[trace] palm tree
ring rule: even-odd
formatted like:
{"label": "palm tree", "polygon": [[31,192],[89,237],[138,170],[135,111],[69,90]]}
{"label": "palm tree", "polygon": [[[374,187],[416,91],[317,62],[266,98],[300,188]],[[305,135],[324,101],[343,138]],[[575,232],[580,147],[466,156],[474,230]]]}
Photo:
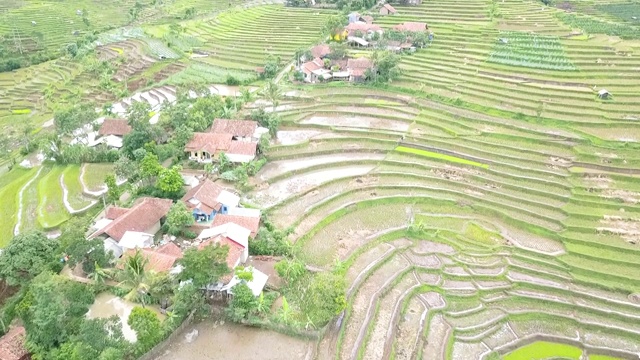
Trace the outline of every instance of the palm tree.
{"label": "palm tree", "polygon": [[232,119],[235,113],[234,109],[224,106],[221,110],[221,117],[225,119]]}
{"label": "palm tree", "polygon": [[102,284],[104,283],[106,279],[110,278],[111,275],[108,270],[103,268],[96,262],[95,263],[95,270],[90,275],[89,273],[89,278],[95,282],[97,284]]}
{"label": "palm tree", "polygon": [[240,91],[240,96],[243,102],[244,103],[248,103],[252,101],[254,96],[253,97],[253,93],[250,90],[246,88],[242,88]]}
{"label": "palm tree", "polygon": [[282,97],[282,92],[280,88],[277,83],[276,83],[272,81],[268,83],[266,87],[263,91],[263,95],[272,103],[273,107],[273,111],[275,114],[276,107],[278,106],[279,102],[279,101]]}
{"label": "palm tree", "polygon": [[141,254],[140,250],[136,250],[135,254],[126,258],[124,263],[124,267],[119,274],[120,281],[119,286],[123,286],[130,291],[124,297],[124,299],[131,301],[141,300],[143,307],[145,306],[145,296],[148,292],[150,288],[149,275],[145,270],[145,268],[148,263],[148,259]]}

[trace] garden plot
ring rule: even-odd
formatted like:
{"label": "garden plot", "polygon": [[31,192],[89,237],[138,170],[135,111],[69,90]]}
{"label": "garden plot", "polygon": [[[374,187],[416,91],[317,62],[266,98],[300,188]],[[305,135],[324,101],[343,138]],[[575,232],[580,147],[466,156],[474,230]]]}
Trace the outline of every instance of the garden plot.
{"label": "garden plot", "polygon": [[311,117],[303,120],[298,123],[303,124],[309,124],[326,126],[330,127],[351,128],[362,128],[369,129],[386,130],[398,132],[404,132],[408,131],[410,124],[399,121],[390,120],[372,117],[360,116],[331,117],[327,116],[311,116]]}
{"label": "garden plot", "polygon": [[329,167],[335,166],[345,162],[355,162],[371,160],[383,160],[385,156],[384,154],[363,153],[354,153],[350,154],[340,154],[312,157],[307,157],[300,159],[294,159],[271,162],[266,165],[257,176],[264,181],[269,181],[271,178],[285,174],[289,172],[297,172],[304,169],[314,167],[320,165],[326,165]]}
{"label": "garden plot", "polygon": [[59,226],[70,218],[69,214],[64,207],[63,196],[63,190],[60,184],[60,177],[65,168],[56,166],[41,179],[38,184],[38,194],[39,200],[37,210],[37,219],[40,225],[46,229],[50,229]]}

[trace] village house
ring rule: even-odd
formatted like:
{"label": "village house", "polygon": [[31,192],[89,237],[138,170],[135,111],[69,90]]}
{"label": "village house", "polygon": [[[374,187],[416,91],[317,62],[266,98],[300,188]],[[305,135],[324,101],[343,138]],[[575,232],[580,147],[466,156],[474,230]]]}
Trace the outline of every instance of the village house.
{"label": "village house", "polygon": [[[124,261],[129,257],[133,256],[138,250],[141,256],[146,259],[145,271],[152,271],[156,273],[171,272],[179,272],[179,269],[176,269],[176,262],[183,257],[182,251],[176,244],[169,242],[159,247],[154,249],[147,248],[141,249],[131,249],[126,251],[119,266],[123,266]],[[175,269],[178,271],[172,271],[172,269]]]}
{"label": "village house", "polygon": [[[251,232],[252,231],[234,223],[227,223],[227,224],[210,228],[203,231],[197,238],[203,242],[199,245],[199,249],[203,249],[206,246],[214,244],[222,246],[228,246],[229,250],[227,258],[227,266],[232,270],[248,261],[248,243]],[[209,285],[206,290],[221,294],[232,295],[232,287],[242,281],[232,274],[219,279],[218,283]],[[247,284],[255,296],[258,296],[262,291],[268,279],[267,275],[254,268],[249,268],[253,275],[253,280],[247,282]]]}
{"label": "village house", "polygon": [[396,9],[392,6],[389,4],[385,4],[380,8],[379,13],[381,15],[393,15],[397,13]]}
{"label": "village house", "polygon": [[363,21],[368,24],[372,24],[374,20],[374,18],[373,17],[369,15],[365,15],[360,17],[360,21]]}
{"label": "village house", "polygon": [[258,141],[263,134],[269,130],[267,129],[259,127],[257,121],[247,120],[239,120],[215,119],[211,128],[210,132],[220,134],[232,134],[232,141],[241,141],[245,142]]}
{"label": "village house", "polygon": [[326,75],[330,74],[330,70],[324,68],[324,62],[321,58],[317,57],[311,61],[306,62],[301,65],[300,70],[304,75],[304,81],[310,83],[314,83],[321,79],[325,80],[331,77]]}
{"label": "village house", "polygon": [[24,345],[25,344],[26,332],[24,327],[19,326],[17,327],[13,327],[4,335],[0,339],[0,360],[28,360],[32,358]]}
{"label": "village house", "polygon": [[197,223],[206,223],[211,222],[218,213],[226,215],[230,208],[237,208],[240,200],[238,196],[224,189],[207,178],[203,182],[189,190],[181,199],[191,211]]}
{"label": "village house", "polygon": [[375,34],[382,35],[384,30],[378,25],[358,21],[358,22],[349,23],[345,28],[347,32],[347,36],[364,38],[365,39],[371,39]]}
{"label": "village house", "polygon": [[166,216],[172,204],[172,200],[148,197],[144,197],[137,200],[131,208],[122,208],[114,206],[108,207],[105,211],[104,216],[93,225],[94,232],[89,235],[89,239],[101,237],[105,243],[105,249],[113,251],[115,256],[122,255],[123,250],[117,251],[115,244],[121,249],[128,249],[151,246],[155,235],[161,229],[161,223]]}
{"label": "village house", "polygon": [[399,24],[394,26],[393,29],[397,31],[408,32],[423,32],[427,31],[428,27],[426,23],[418,22],[405,22],[401,24]]}
{"label": "village house", "polygon": [[310,51],[312,58],[316,59],[317,58],[323,59],[327,57],[331,54],[331,50],[329,45],[327,44],[322,44],[312,47]]}
{"label": "village house", "polygon": [[185,152],[189,153],[189,159],[195,161],[206,163],[210,163],[219,158],[220,153],[224,153],[231,162],[245,163],[253,160],[256,156],[257,142],[250,142],[234,140],[232,134],[207,133],[194,133],[192,139],[185,145]]}
{"label": "village house", "polygon": [[247,216],[224,214],[218,214],[214,219],[210,227],[222,226],[227,224],[232,223],[239,225],[246,229],[250,230],[250,237],[255,238],[259,229],[260,219],[259,212],[257,216]]}
{"label": "village house", "polygon": [[98,137],[100,141],[110,147],[117,148],[121,148],[123,144],[123,137],[128,134],[133,130],[126,119],[105,119],[102,123],[100,128],[98,131]]}
{"label": "village house", "polygon": [[373,64],[371,60],[365,57],[361,57],[354,59],[349,59],[347,63],[347,70],[349,73],[349,81],[356,82],[360,82],[365,80],[367,70],[371,69],[373,68]]}

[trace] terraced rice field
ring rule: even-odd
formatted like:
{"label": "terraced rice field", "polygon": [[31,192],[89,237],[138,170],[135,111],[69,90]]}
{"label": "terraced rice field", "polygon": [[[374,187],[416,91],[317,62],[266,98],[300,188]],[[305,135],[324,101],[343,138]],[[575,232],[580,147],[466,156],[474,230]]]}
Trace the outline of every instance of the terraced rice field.
{"label": "terraced rice field", "polygon": [[[283,127],[268,154],[270,162],[257,176],[258,184],[246,200],[267,210],[280,227],[294,226],[293,238],[300,256],[312,266],[344,274],[348,284],[348,307],[327,329],[315,352],[318,359],[515,359],[548,358],[633,359],[640,350],[640,277],[636,271],[640,258],[640,164],[637,149],[640,80],[632,69],[640,68],[640,61],[632,43],[595,35],[587,41],[565,36],[573,31],[556,18],[557,9],[540,7],[537,2],[497,2],[503,16],[492,21],[487,14],[490,1],[442,1],[415,7],[397,7],[399,14],[375,20],[387,27],[405,21],[427,21],[436,38],[430,47],[402,58],[403,76],[383,90],[364,86],[320,85],[284,89],[295,96],[281,100]],[[489,60],[502,35],[535,31],[528,39],[553,39],[553,45],[576,69],[498,63]],[[614,100],[602,101],[595,94],[602,87],[616,94]]]}
{"label": "terraced rice field", "polygon": [[[68,166],[64,167],[47,165],[31,169],[16,168],[0,177],[0,195],[4,200],[0,209],[2,215],[0,225],[0,247],[5,246],[14,234],[34,229],[50,230],[58,226],[75,214],[83,213],[98,202],[99,193],[93,193],[91,189],[102,192],[104,185],[104,176],[112,170],[112,165],[94,164],[87,164],[87,170],[81,178],[81,166]],[[86,183],[87,189],[83,187],[82,181]]]}
{"label": "terraced rice field", "polygon": [[196,38],[203,42],[201,49],[210,55],[195,60],[219,67],[231,69],[254,71],[256,67],[264,65],[269,55],[281,58],[283,64],[293,58],[295,50],[301,47],[309,47],[321,39],[321,31],[325,21],[332,12],[314,9],[306,9],[283,7],[279,5],[269,5],[251,7],[244,10],[233,10],[222,13],[213,20],[207,21],[197,21],[188,24],[187,34]]}

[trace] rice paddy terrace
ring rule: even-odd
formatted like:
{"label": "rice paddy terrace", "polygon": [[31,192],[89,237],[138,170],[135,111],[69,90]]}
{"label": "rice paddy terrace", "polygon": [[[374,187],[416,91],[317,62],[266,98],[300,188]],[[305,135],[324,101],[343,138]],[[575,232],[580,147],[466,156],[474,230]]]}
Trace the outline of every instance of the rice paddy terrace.
{"label": "rice paddy terrace", "polygon": [[47,165],[31,169],[26,169],[17,167],[0,178],[0,196],[3,200],[0,206],[0,246],[4,247],[15,234],[33,229],[52,230],[58,227],[72,216],[84,213],[99,201],[101,195],[107,191],[104,182],[105,176],[113,171],[113,166],[109,164],[86,164],[82,166],[53,166]]}
{"label": "rice paddy terrace", "polygon": [[[276,144],[269,152],[270,163],[258,174],[256,189],[246,199],[267,209],[278,225],[295,227],[293,237],[300,255],[312,266],[344,274],[348,283],[348,308],[327,329],[317,347],[318,359],[514,359],[549,358],[632,359],[640,352],[640,276],[637,270],[640,259],[640,161],[637,149],[640,109],[637,42],[596,34],[585,35],[561,21],[559,10],[534,2],[444,1],[413,7],[397,7],[399,15],[375,19],[386,27],[405,21],[426,21],[436,34],[432,46],[402,58],[403,76],[384,89],[335,85],[291,87],[276,110],[285,119]],[[603,87],[615,95],[612,100],[599,100],[596,93]]]}

